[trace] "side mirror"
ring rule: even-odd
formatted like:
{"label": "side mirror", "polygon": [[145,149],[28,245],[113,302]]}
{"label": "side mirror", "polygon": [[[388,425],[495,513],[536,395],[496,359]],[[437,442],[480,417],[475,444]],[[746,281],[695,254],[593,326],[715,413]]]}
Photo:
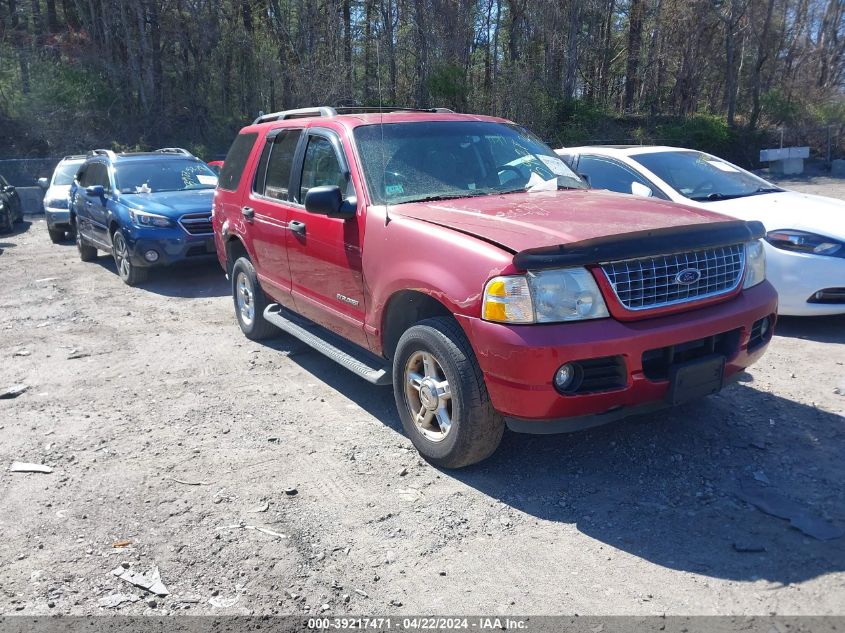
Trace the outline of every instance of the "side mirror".
{"label": "side mirror", "polygon": [[347,201],[343,200],[339,186],[319,186],[309,189],[305,197],[304,203],[306,211],[310,213],[324,215],[333,218],[350,218],[355,216],[356,208],[354,199]]}
{"label": "side mirror", "polygon": [[653,197],[653,190],[649,187],[638,182],[634,181],[631,184],[631,193],[634,195],[644,197]]}
{"label": "side mirror", "polygon": [[579,173],[578,176],[583,180],[590,186],[592,187],[589,175],[584,173]]}
{"label": "side mirror", "polygon": [[49,188],[49,182],[48,178],[44,177],[40,177],[37,181],[38,186],[45,190]]}
{"label": "side mirror", "polygon": [[105,191],[103,186],[99,185],[93,185],[95,186],[90,186],[85,189],[86,195],[90,197],[96,197],[103,198],[105,195]]}

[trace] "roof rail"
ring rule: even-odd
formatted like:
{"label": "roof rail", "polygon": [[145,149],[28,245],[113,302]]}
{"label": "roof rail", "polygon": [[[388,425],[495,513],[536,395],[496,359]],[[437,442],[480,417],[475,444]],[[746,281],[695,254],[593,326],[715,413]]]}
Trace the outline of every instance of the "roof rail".
{"label": "roof rail", "polygon": [[454,113],[449,108],[430,108],[426,109],[395,106],[340,106],[334,107],[322,106],[289,110],[266,114],[262,114],[254,120],[253,125],[274,121],[298,118],[315,117],[332,117],[342,114],[401,112],[442,113]]}
{"label": "roof rail", "polygon": [[298,118],[317,117],[332,117],[337,114],[336,109],[329,107],[313,107],[296,109],[261,115],[253,121],[253,125],[267,122]]}
{"label": "roof rail", "polygon": [[86,157],[86,155],[67,155],[62,158],[62,160],[84,160]]}
{"label": "roof rail", "polygon": [[166,147],[155,150],[156,153],[177,154],[186,156],[193,157],[193,154],[187,150],[183,148],[175,147]]}
{"label": "roof rail", "polygon": [[86,157],[97,156],[106,156],[111,160],[115,160],[117,156],[115,152],[111,150],[107,149],[94,149],[87,153]]}

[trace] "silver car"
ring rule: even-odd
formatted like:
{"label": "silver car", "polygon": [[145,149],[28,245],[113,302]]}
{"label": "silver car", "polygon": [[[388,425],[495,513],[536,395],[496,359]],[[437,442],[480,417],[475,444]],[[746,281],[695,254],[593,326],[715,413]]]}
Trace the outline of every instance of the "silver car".
{"label": "silver car", "polygon": [[39,185],[46,190],[43,205],[50,238],[53,243],[61,242],[71,230],[68,205],[68,194],[75,175],[85,159],[84,155],[64,157],[56,167],[51,179],[43,178],[39,179]]}

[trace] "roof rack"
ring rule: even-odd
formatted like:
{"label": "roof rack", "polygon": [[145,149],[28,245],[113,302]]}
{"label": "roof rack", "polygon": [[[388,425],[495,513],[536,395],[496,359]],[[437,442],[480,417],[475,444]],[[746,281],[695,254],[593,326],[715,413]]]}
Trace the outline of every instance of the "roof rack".
{"label": "roof rack", "polygon": [[318,117],[332,117],[342,114],[353,114],[399,112],[442,113],[454,113],[449,108],[430,108],[426,109],[395,106],[342,106],[334,107],[322,106],[316,107],[295,109],[260,115],[252,124],[255,125],[268,122],[299,118]]}
{"label": "roof rack", "polygon": [[175,147],[166,147],[155,150],[156,153],[177,154],[190,157],[193,157],[193,154],[187,150],[183,148]]}
{"label": "roof rack", "polygon": [[67,155],[62,158],[62,160],[84,160],[86,157],[86,155]]}
{"label": "roof rack", "polygon": [[86,157],[97,156],[105,156],[112,160],[116,160],[116,154],[114,151],[107,149],[94,149],[87,153]]}

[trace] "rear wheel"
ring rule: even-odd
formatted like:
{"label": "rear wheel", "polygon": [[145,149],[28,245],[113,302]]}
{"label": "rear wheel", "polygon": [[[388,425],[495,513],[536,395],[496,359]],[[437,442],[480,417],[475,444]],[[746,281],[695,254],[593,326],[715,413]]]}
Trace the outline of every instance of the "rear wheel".
{"label": "rear wheel", "polygon": [[135,266],[131,261],[128,246],[121,231],[118,229],[112,234],[112,251],[118,273],[123,282],[130,286],[138,285],[146,280],[148,276],[148,269]]}
{"label": "rear wheel", "polygon": [[96,259],[98,254],[98,250],[87,243],[74,223],[73,225],[76,245],[79,255],[81,261],[86,262],[92,261]]}
{"label": "rear wheel", "polygon": [[262,316],[269,303],[258,282],[256,272],[250,260],[245,257],[240,257],[233,265],[231,274],[232,284],[232,293],[236,316],[240,327],[245,336],[252,340],[260,340],[276,335],[278,330]]}
{"label": "rear wheel", "polygon": [[48,229],[49,236],[52,243],[56,244],[62,242],[65,238],[66,232],[62,230],[58,229]]}
{"label": "rear wheel", "polygon": [[437,467],[456,468],[479,462],[492,454],[500,443],[505,427],[501,417],[492,407],[480,368],[470,345],[459,325],[452,318],[437,317],[422,321],[407,330],[399,340],[393,362],[393,377],[394,393],[401,420],[406,433],[422,456]]}

